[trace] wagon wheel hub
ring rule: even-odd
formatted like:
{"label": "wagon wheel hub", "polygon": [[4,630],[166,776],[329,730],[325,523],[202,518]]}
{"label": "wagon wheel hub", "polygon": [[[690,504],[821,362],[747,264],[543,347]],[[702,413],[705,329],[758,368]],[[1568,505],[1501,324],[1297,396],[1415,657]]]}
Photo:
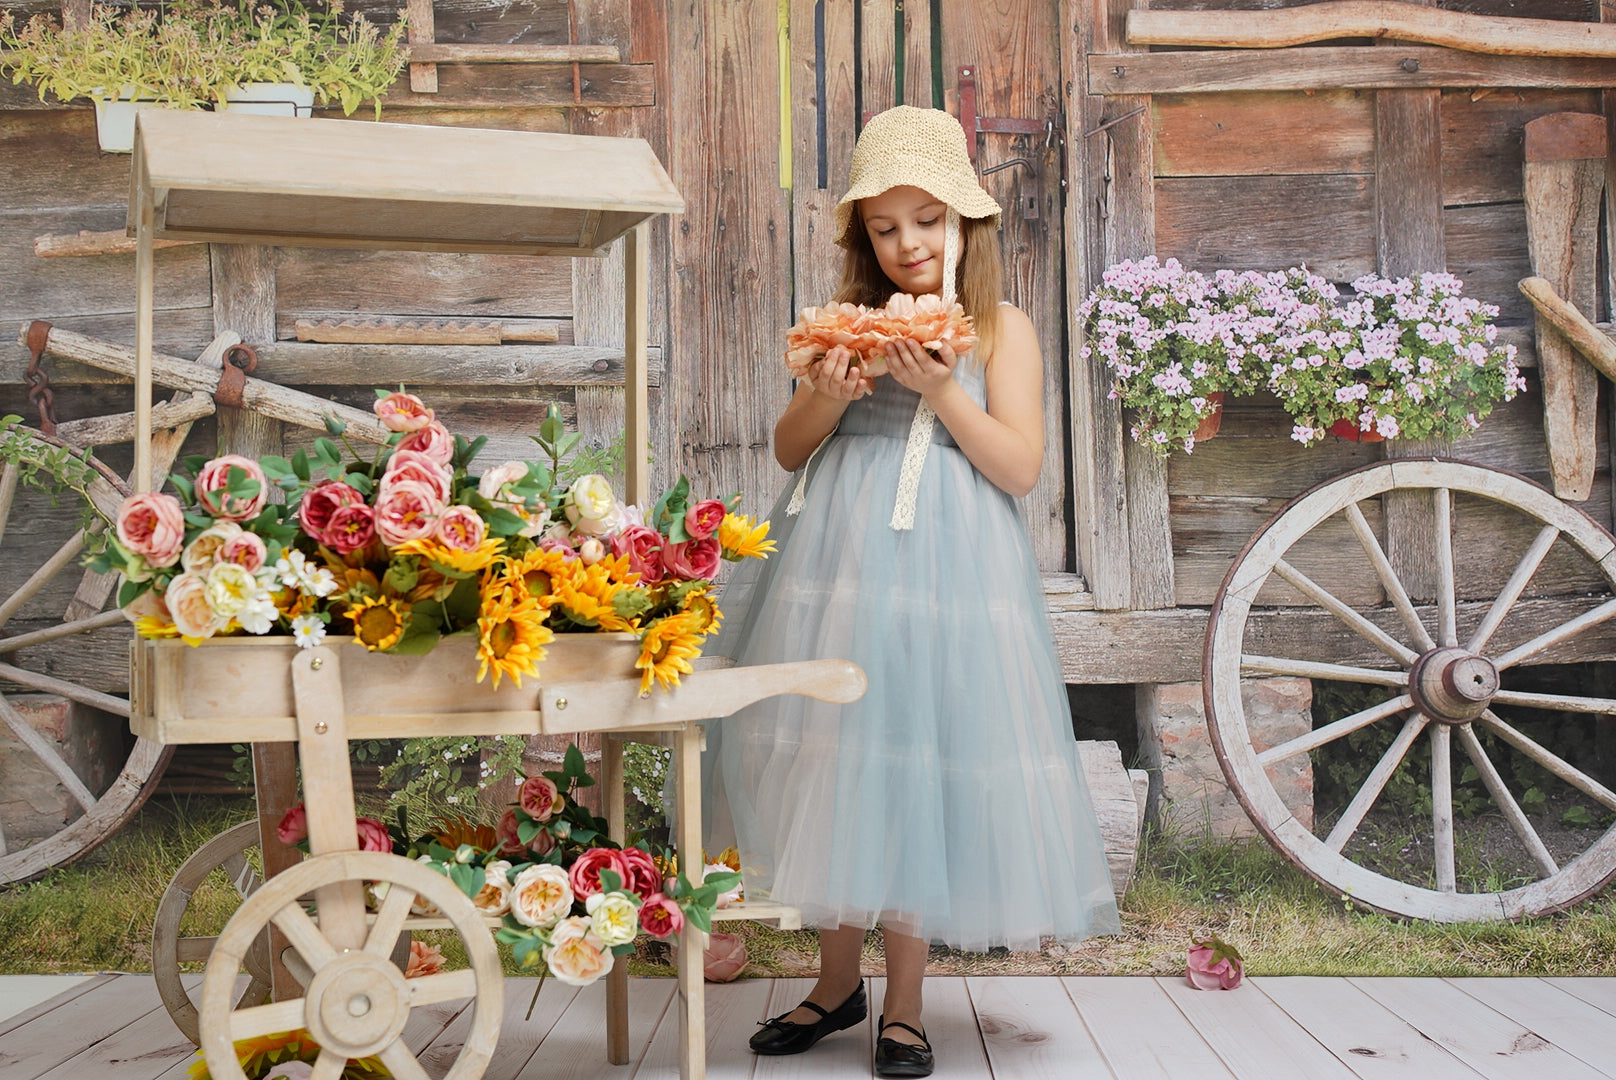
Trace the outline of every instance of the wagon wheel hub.
{"label": "wagon wheel hub", "polygon": [[1468,724],[1486,709],[1499,689],[1499,673],[1490,658],[1453,646],[1431,649],[1420,656],[1412,666],[1409,682],[1410,694],[1419,710],[1432,720],[1453,725]]}
{"label": "wagon wheel hub", "polygon": [[393,1042],[401,1032],[409,1016],[410,992],[400,971],[389,959],[364,952],[346,952],[319,970],[311,981],[305,998],[305,1019],[310,1032],[322,1047],[338,1051],[350,1058],[370,1057]]}

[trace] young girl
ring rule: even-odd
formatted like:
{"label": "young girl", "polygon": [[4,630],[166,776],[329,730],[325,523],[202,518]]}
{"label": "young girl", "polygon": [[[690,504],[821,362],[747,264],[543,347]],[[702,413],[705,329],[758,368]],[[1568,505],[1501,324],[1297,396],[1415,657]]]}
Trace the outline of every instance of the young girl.
{"label": "young girl", "polygon": [[820,928],[821,973],[800,1007],[768,1021],[750,1042],[757,1054],[794,1054],[867,1016],[858,961],[867,928],[882,927],[888,980],[874,1063],[880,1076],[926,1076],[934,1064],[922,1021],[922,977],[930,941],[977,952],[995,946],[1036,950],[1043,935],[1068,940],[1117,930],[1118,920],[1097,822],[1080,771],[1066,692],[1048,625],[1039,571],[1014,499],[1034,487],[1043,457],[1042,368],[1035,332],[1025,313],[1001,301],[997,205],[976,181],[959,122],[944,112],[900,106],[872,119],[856,143],[849,191],[836,208],[837,242],[848,250],[838,300],[880,306],[895,291],[957,298],[974,320],[979,342],[964,356],[903,340],[887,347],[887,375],[871,378],[841,346],[816,362],[776,424],[774,449],[781,466],[799,473],[771,517],[780,551],[756,572],[736,576],[723,595],[726,624],[717,646],[746,664],[845,656],[864,667],[869,689],[860,701],[842,707],[796,696],[771,699],[709,726],[710,822],[714,842],[738,842],[748,895],[796,906]]}

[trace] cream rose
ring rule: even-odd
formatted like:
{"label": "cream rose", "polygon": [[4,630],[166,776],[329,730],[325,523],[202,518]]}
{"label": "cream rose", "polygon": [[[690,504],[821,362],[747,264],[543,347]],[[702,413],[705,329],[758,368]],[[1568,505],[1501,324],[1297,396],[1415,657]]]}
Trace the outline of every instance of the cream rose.
{"label": "cream rose", "polygon": [[639,927],[638,911],[632,901],[620,893],[598,893],[588,898],[586,905],[592,930],[606,947],[629,943],[633,940]]}
{"label": "cream rose", "polygon": [[257,580],[245,567],[231,563],[217,563],[208,571],[205,579],[207,603],[216,615],[226,620],[236,617],[252,603],[260,589]]}
{"label": "cream rose", "polygon": [[[417,894],[412,898],[411,909],[412,914],[427,917],[440,917],[442,913],[441,909],[436,905],[419,894]],[[417,861],[432,866],[435,862],[431,855],[420,855]]]}
{"label": "cream rose", "polygon": [[199,575],[187,572],[179,575],[170,582],[164,596],[170,615],[178,632],[185,638],[208,638],[224,628],[229,619],[219,617],[208,602],[206,581]]}
{"label": "cream rose", "polygon": [[588,474],[577,479],[569,488],[565,512],[574,532],[592,536],[600,536],[616,530],[621,521],[622,512],[607,478],[598,474]]}
{"label": "cream rose", "polygon": [[552,935],[552,945],[545,955],[550,973],[563,982],[577,987],[591,984],[610,971],[614,958],[593,930],[590,919],[585,917],[568,917],[558,925]]}
{"label": "cream rose", "polygon": [[511,913],[524,925],[545,928],[553,925],[570,911],[574,897],[567,871],[553,864],[537,864],[522,871],[512,884],[510,897]]}
{"label": "cream rose", "polygon": [[185,571],[205,575],[219,559],[221,551],[226,544],[244,533],[242,527],[234,521],[225,520],[216,522],[195,537],[185,548],[180,561]]}
{"label": "cream rose", "polygon": [[471,902],[481,913],[503,917],[510,909],[510,901],[512,889],[508,873],[512,865],[509,861],[499,860],[487,865],[485,884],[478,894]]}

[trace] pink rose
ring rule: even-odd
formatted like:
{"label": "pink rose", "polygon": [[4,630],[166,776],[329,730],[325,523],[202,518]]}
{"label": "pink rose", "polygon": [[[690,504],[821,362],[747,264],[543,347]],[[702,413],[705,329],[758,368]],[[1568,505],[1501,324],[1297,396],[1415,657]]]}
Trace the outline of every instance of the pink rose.
{"label": "pink rose", "polygon": [[405,975],[406,979],[423,977],[437,974],[443,970],[444,958],[439,946],[429,945],[417,939],[412,939],[410,945],[410,954]]}
{"label": "pink rose", "polygon": [[363,817],[355,819],[360,850],[376,852],[391,853],[393,849],[393,843],[386,826],[380,821],[373,818]]}
{"label": "pink rose", "polygon": [[581,853],[570,869],[569,876],[573,891],[577,898],[584,899],[603,891],[599,878],[601,871],[608,870],[615,871],[620,879],[626,881],[628,877],[628,869],[619,850],[607,848],[591,848]]}
{"label": "pink rose", "polygon": [[[198,474],[195,486],[198,501],[204,509],[216,517],[239,521],[253,517],[261,511],[267,499],[267,483],[264,473],[256,461],[240,455],[228,454],[214,459],[206,464]],[[259,484],[255,495],[246,498],[230,495],[226,490],[232,468],[241,469],[248,479]]]}
{"label": "pink rose", "polygon": [[435,413],[418,398],[413,395],[401,392],[395,392],[373,403],[373,410],[391,432],[412,432],[423,428],[433,421]]}
{"label": "pink rose", "polygon": [[744,938],[738,933],[710,933],[704,957],[704,977],[708,982],[730,982],[737,977],[747,965],[749,957]]}
{"label": "pink rose", "polygon": [[664,546],[661,557],[664,572],[667,576],[683,580],[710,579],[718,573],[722,549],[719,541],[713,537]]}
{"label": "pink rose", "polygon": [[527,856],[527,848],[520,840],[518,832],[519,823],[514,808],[507,808],[496,827],[497,853],[504,856],[517,857]]}
{"label": "pink rose", "polygon": [[686,531],[692,539],[700,540],[711,537],[727,514],[727,508],[721,500],[710,499],[699,502],[688,510],[684,522]]}
{"label": "pink rose", "polygon": [[119,541],[129,551],[144,558],[150,567],[171,567],[179,558],[184,545],[185,526],[183,509],[177,499],[168,494],[152,492],[134,495],[124,500],[118,511],[116,529]]}
{"label": "pink rose", "polygon": [[660,582],[663,573],[662,554],[664,539],[658,531],[642,525],[631,525],[621,530],[612,537],[611,543],[613,554],[620,557],[628,555],[630,570],[641,574],[641,582],[648,585]]}
{"label": "pink rose", "polygon": [[207,638],[224,629],[229,620],[218,616],[208,603],[206,578],[187,571],[175,577],[168,585],[165,596],[175,627],[183,638]]}
{"label": "pink rose", "polygon": [[1237,950],[1214,935],[1203,938],[1195,938],[1188,952],[1186,977],[1195,988],[1204,990],[1235,989],[1243,979],[1243,963]]}
{"label": "pink rose", "polygon": [[384,490],[397,483],[411,480],[426,483],[437,491],[440,500],[447,502],[451,495],[452,475],[446,467],[419,451],[396,451],[388,461],[380,486]]}
{"label": "pink rose", "polygon": [[285,813],[277,826],[277,837],[285,845],[294,845],[308,837],[307,814],[304,803],[298,802]]}
{"label": "pink rose", "polygon": [[432,535],[444,508],[433,486],[417,481],[403,481],[384,490],[379,494],[373,513],[376,533],[387,546],[394,547],[411,540],[423,539]]}
{"label": "pink rose", "polygon": [[267,560],[267,548],[261,537],[254,533],[245,531],[226,541],[219,550],[218,557],[219,561],[240,565],[250,573],[257,574]]}
{"label": "pink rose", "polygon": [[656,893],[661,888],[661,876],[650,855],[641,848],[623,848],[619,853],[627,871],[624,877],[624,887],[643,898]]}
{"label": "pink rose", "polygon": [[684,915],[677,903],[660,892],[654,892],[644,898],[640,911],[641,928],[647,933],[659,939],[665,939],[680,932],[684,924]]}
{"label": "pink rose", "polygon": [[298,507],[297,515],[305,533],[318,542],[329,547],[334,547],[328,537],[333,517],[341,507],[366,505],[366,498],[356,489],[342,481],[328,480],[318,485],[303,495]]}
{"label": "pink rose", "polygon": [[342,506],[333,513],[321,543],[340,554],[345,555],[369,545],[376,537],[374,511],[367,505]]}
{"label": "pink rose", "polygon": [[469,506],[455,505],[447,508],[439,517],[435,537],[448,548],[464,552],[475,552],[483,542],[486,534],[486,526],[481,517]]}
{"label": "pink rose", "polygon": [[419,452],[440,465],[447,465],[453,457],[454,447],[453,438],[441,423],[433,420],[425,426],[406,435],[396,446],[396,451],[408,451]]}
{"label": "pink rose", "polygon": [[558,794],[558,788],[554,782],[542,776],[533,776],[525,779],[519,789],[518,804],[523,811],[534,820],[540,822],[548,821],[554,812]]}

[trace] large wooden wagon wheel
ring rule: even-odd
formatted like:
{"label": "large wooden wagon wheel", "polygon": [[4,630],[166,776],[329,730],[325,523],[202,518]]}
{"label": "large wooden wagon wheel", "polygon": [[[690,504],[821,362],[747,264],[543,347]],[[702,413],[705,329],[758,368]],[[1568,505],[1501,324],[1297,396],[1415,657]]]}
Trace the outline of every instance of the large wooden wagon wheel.
{"label": "large wooden wagon wheel", "polygon": [[[15,693],[56,695],[127,719],[131,711],[126,699],[83,684],[79,675],[54,671],[66,641],[106,628],[129,626],[119,610],[103,611],[112,591],[114,579],[84,573],[79,566],[87,535],[78,522],[86,501],[105,520],[111,520],[129,489],[123,480],[96,458],[32,429],[16,425],[0,431],[8,447],[7,461],[0,465],[0,565],[10,583],[27,565],[18,550],[39,551],[41,531],[57,527],[61,539],[50,556],[0,599],[0,716],[11,736],[47,769],[72,800],[58,831],[26,843],[0,819],[0,884],[23,881],[80,857],[108,837],[142,805],[173,750],[136,738],[119,772],[103,790],[93,790],[64,759],[52,741],[36,731],[12,701]],[[63,506],[52,510],[49,498],[23,481],[26,468],[48,461],[73,472],[83,491],[58,494]],[[46,537],[45,547],[58,543],[56,537]],[[66,582],[78,582],[76,593]]]}
{"label": "large wooden wagon wheel", "polygon": [[[1589,517],[1523,477],[1453,460],[1386,461],[1336,478],[1295,499],[1252,538],[1227,574],[1212,610],[1205,647],[1204,687],[1211,737],[1231,788],[1261,832],[1308,875],[1351,900],[1391,914],[1445,921],[1514,919],[1561,910],[1595,893],[1616,876],[1616,826],[1579,850],[1550,850],[1500,769],[1507,746],[1561,786],[1560,791],[1616,811],[1616,792],[1508,722],[1511,708],[1558,711],[1586,717],[1616,712],[1616,699],[1509,690],[1511,669],[1550,650],[1578,644],[1576,639],[1616,616],[1616,538]],[[1536,881],[1501,891],[1463,891],[1456,873],[1453,775],[1456,742],[1534,868]],[[1275,747],[1254,746],[1248,728],[1242,678],[1294,676],[1376,687],[1381,701]],[[1313,829],[1303,825],[1283,802],[1273,778],[1305,755],[1374,724],[1396,734],[1340,816]],[[1421,739],[1430,743],[1431,865],[1390,870],[1353,837]],[[1417,609],[1370,522],[1384,494],[1429,517],[1434,605]],[[1309,637],[1295,620],[1319,617],[1316,608],[1357,637],[1358,653],[1329,662],[1305,654]],[[1383,603],[1354,605],[1336,594],[1378,581]],[[1484,557],[1462,560],[1469,578],[1456,572],[1456,542]],[[1316,609],[1270,610],[1269,604],[1294,603],[1297,592]],[[1361,550],[1361,561],[1342,566],[1343,546]],[[1314,578],[1341,583],[1327,589]]]}
{"label": "large wooden wagon wheel", "polygon": [[[377,1055],[400,1080],[424,1080],[428,1075],[400,1036],[412,1007],[460,999],[473,999],[474,1016],[467,1038],[444,1080],[474,1080],[484,1072],[497,1040],[502,1019],[503,975],[497,951],[484,920],[464,894],[445,875],[399,856],[374,852],[342,852],[316,856],[267,880],[237,911],[218,938],[210,954],[201,998],[202,1050],[211,1075],[220,1080],[245,1080],[234,1050],[235,1041],[306,1028],[322,1049],[313,1072],[314,1080],[335,1080],[348,1060]],[[407,980],[391,958],[417,894],[438,907],[462,940],[472,967]],[[283,932],[297,956],[287,964],[305,985],[303,998],[236,1008],[235,982],[246,958],[271,922]],[[369,883],[387,883],[386,891],[367,929],[362,897]],[[318,896],[316,919],[304,911],[304,894]]]}

